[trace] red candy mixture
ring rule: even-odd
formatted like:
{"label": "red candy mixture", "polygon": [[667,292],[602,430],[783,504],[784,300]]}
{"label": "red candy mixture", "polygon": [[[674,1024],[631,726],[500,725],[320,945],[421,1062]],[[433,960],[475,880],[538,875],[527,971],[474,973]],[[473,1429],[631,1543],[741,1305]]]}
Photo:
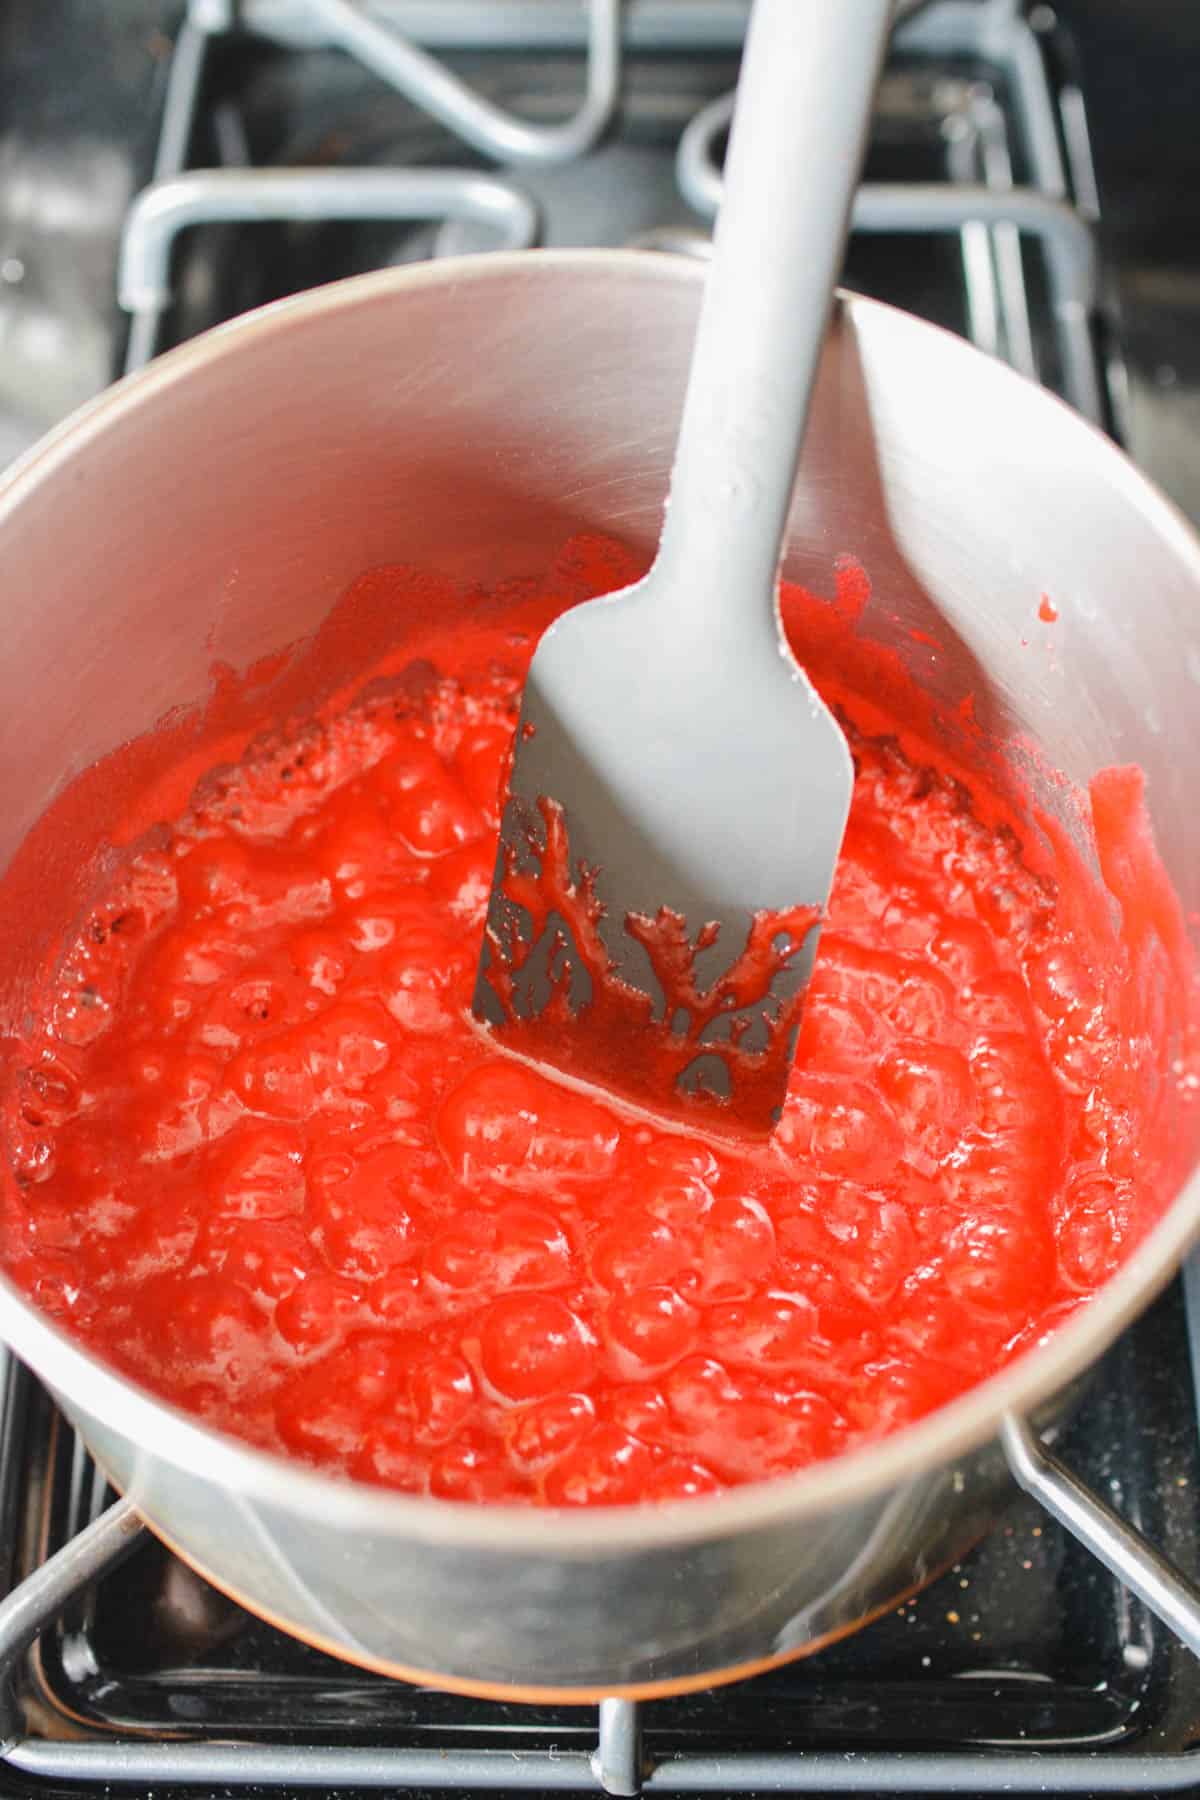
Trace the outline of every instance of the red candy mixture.
{"label": "red candy mixture", "polygon": [[468,1017],[498,824],[497,793],[533,635],[511,635],[501,663],[458,660],[449,639],[421,684],[376,695],[207,780],[188,814],[124,866],[50,973],[6,1099],[2,1259],[25,1291],[121,1370],[236,1436],[373,1483],[453,1499],[594,1505],[694,1495],[794,1469],[879,1437],[958,1394],[1041,1335],[1102,1283],[1160,1207],[1140,1153],[1158,1051],[1125,1032],[1094,943],[1051,884],[1029,872],[1014,836],[985,827],[964,787],[907,759],[893,738],[850,729],[857,769],[854,805],[782,1124],[768,1147],[690,1137],[581,1094],[496,1051]]}

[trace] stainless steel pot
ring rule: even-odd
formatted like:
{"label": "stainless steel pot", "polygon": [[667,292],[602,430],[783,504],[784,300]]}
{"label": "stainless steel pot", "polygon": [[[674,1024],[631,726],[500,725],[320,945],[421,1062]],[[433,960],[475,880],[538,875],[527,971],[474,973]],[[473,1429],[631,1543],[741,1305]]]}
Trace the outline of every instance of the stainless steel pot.
{"label": "stainless steel pot", "polygon": [[[595,527],[649,547],[656,537],[702,275],[694,265],[631,253],[500,256],[370,276],[284,303],[196,341],[104,396],[37,449],[0,488],[5,638],[0,667],[0,862],[6,863],[70,776],[167,713],[204,700],[214,658],[239,667],[311,633],[355,576],[373,563],[415,560],[466,582],[543,569],[571,532]],[[6,1284],[0,1284],[1,1332],[54,1389],[99,1459],[159,1533],[247,1605],[343,1657],[456,1687],[586,1697],[684,1687],[743,1672],[849,1630],[954,1559],[994,1516],[1014,1456],[1023,1480],[1051,1489],[1042,1454],[1019,1421],[1053,1419],[1081,1373],[1173,1270],[1200,1217],[1200,1183],[1190,1179],[1161,1225],[1090,1308],[1041,1349],[915,1428],[869,1450],[794,1477],[681,1506],[581,1516],[425,1502],[324,1478],[214,1434],[91,1359]],[[1162,850],[1186,908],[1200,908],[1200,832],[1192,763],[1200,658],[1200,547],[1182,522],[1112,446],[1051,398],[942,332],[882,306],[842,295],[826,349],[791,527],[788,573],[826,587],[838,552],[858,556],[875,584],[863,629],[923,663],[926,679],[951,706],[970,689],[992,739],[1031,736],[1074,781],[1113,761],[1143,764]],[[44,849],[35,907],[20,900],[0,918],[0,975],[8,1016],[20,1007],[22,971],[72,916],[86,871],[122,805],[111,787],[75,808],[68,837]],[[1043,590],[1060,610],[1054,657],[1021,647]],[[346,675],[333,652],[309,673],[311,695]],[[947,650],[932,661],[910,633],[932,627]],[[221,729],[253,728],[254,696]]]}

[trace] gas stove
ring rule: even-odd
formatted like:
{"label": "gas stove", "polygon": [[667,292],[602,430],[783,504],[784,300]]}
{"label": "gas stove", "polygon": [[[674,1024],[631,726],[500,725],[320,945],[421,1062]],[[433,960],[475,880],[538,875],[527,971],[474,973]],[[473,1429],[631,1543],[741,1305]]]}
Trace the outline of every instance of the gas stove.
{"label": "gas stove", "polygon": [[[385,1680],[331,1660],[251,1617],[152,1540],[110,1490],[47,1395],[10,1357],[0,1360],[0,1581],[0,1794],[276,1790],[712,1792],[1165,1792],[1199,1784],[1200,1669],[1189,1652],[1051,1516],[1024,1497],[970,1557],[892,1615],[813,1657],[749,1681],[675,1699],[568,1707],[471,1700]],[[185,9],[124,0],[61,46],[85,128],[58,134],[58,157],[0,156],[0,457],[15,452],[112,374],[253,305],[361,270],[471,250],[597,244],[705,257],[748,0],[195,0]],[[1097,244],[1100,204],[1074,47],[1048,7],[1011,0],[931,0],[902,9],[880,94],[845,272],[846,283],[936,320],[1055,389],[1104,430],[1129,428],[1121,341]],[[1200,1281],[1178,1282],[1107,1356],[1062,1446],[1063,1457],[1187,1572],[1199,1565],[1200,1443],[1193,1352],[1200,1339]],[[123,132],[104,113],[126,105]]]}

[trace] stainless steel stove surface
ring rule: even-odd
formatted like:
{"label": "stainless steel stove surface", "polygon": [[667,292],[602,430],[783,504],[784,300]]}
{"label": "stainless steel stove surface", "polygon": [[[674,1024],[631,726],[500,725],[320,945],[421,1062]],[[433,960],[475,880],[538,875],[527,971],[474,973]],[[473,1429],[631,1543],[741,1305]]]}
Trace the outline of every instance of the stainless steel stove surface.
{"label": "stainless steel stove surface", "polygon": [[[538,1707],[474,1701],[391,1682],[331,1661],[245,1614],[138,1529],[38,1386],[10,1358],[0,1362],[0,1580],[0,1794],[260,1790],[444,1789],[765,1792],[1168,1792],[1200,1784],[1200,1666],[1165,1628],[1031,1499],[1022,1499],[971,1557],[897,1612],[814,1657],[730,1688],[637,1706]],[[121,0],[58,39],[51,100],[41,88],[36,132],[0,138],[0,459],[16,450],[115,371],[248,306],[361,269],[496,245],[632,244],[702,257],[719,192],[721,139],[748,5],[739,0],[382,0],[192,0],[191,7]],[[1099,201],[1073,47],[1048,7],[1011,0],[931,0],[901,20],[882,87],[846,270],[847,282],[937,320],[1056,388],[1104,428],[1124,431],[1126,383],[1096,241]],[[1197,1569],[1200,1464],[1191,1285],[1177,1284],[1105,1359],[1063,1455],[1187,1572]],[[13,85],[41,68],[14,6],[0,22],[0,61]],[[400,30],[441,60],[435,66],[396,47]]]}

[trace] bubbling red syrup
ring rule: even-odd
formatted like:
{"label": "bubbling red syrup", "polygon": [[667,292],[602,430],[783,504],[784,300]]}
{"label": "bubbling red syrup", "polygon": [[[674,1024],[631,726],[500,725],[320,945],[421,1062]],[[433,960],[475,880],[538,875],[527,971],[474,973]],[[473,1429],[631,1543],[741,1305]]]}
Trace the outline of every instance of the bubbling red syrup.
{"label": "bubbling red syrup", "polygon": [[[229,1433],[345,1476],[446,1499],[584,1505],[682,1498],[805,1467],[918,1420],[1035,1342],[1104,1283],[1170,1197],[1156,1148],[1197,1084],[1183,1001],[1191,978],[1178,907],[1147,839],[1137,771],[1107,771],[1094,798],[1105,890],[1059,843],[1059,880],[1035,871],[994,794],[961,783],[888,727],[897,671],[879,661],[866,725],[825,663],[861,594],[851,571],[834,605],[784,593],[795,650],[843,713],[857,765],[853,807],[781,1122],[771,1142],[719,1140],[629,1111],[502,1053],[469,1017],[498,827],[498,797],[535,630],[574,592],[614,587],[612,547],[576,545],[521,627],[426,635],[407,678],[385,683],[206,778],[185,815],[125,858],[45,971],[4,1098],[3,1263],[31,1298],[121,1371]],[[409,575],[370,577],[401,617]]]}

